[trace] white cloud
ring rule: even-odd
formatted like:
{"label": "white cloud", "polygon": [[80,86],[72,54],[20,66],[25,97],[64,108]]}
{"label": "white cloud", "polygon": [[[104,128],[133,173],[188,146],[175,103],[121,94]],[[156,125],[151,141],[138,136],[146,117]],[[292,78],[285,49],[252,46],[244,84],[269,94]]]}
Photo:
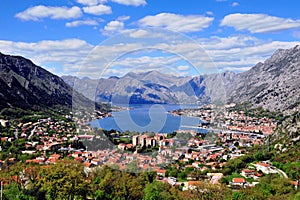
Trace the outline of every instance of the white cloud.
{"label": "white cloud", "polygon": [[182,66],[178,66],[177,69],[180,71],[185,71],[189,69],[189,66],[185,65],[180,65]]}
{"label": "white cloud", "polygon": [[232,14],[225,16],[221,22],[221,26],[228,26],[233,27],[237,30],[247,30],[251,32],[252,33],[259,33],[274,32],[286,30],[294,28],[300,27],[300,20],[295,20],[266,15],[264,14],[246,14],[234,13],[236,14]]}
{"label": "white cloud", "polygon": [[39,5],[40,6],[36,6],[29,8],[22,12],[16,14],[15,17],[19,18],[19,19],[27,21],[31,20],[35,21],[39,20],[43,18],[60,19],[69,19],[78,18],[82,16],[82,12],[80,8],[76,6],[70,7],[72,8],[64,7],[55,7]]}
{"label": "white cloud", "polygon": [[99,23],[95,20],[91,20],[90,19],[86,20],[78,20],[70,22],[68,22],[66,23],[66,27],[76,27],[84,25],[93,26],[97,26],[98,24]]}
{"label": "white cloud", "polygon": [[194,32],[203,30],[203,29],[208,27],[212,22],[214,18],[212,17],[207,17],[200,15],[181,15],[169,13],[162,13],[152,16],[147,16],[143,18],[138,21],[139,25],[143,27],[149,27],[164,28],[175,31],[184,32]]}
{"label": "white cloud", "polygon": [[100,4],[106,3],[106,2],[110,1],[120,4],[130,6],[142,6],[147,4],[146,0],[77,0],[78,3],[85,5],[94,6]]}
{"label": "white cloud", "polygon": [[96,15],[111,14],[112,12],[112,10],[110,6],[108,6],[100,4],[100,5],[95,6],[83,7],[83,11],[86,13]]}
{"label": "white cloud", "polygon": [[145,5],[147,4],[145,0],[111,0],[111,1],[116,3],[125,5],[130,6],[128,5],[137,6]]}
{"label": "white cloud", "polygon": [[77,0],[78,3],[85,5],[93,6],[96,5],[103,3],[107,2],[105,1],[107,0]]}
{"label": "white cloud", "polygon": [[134,30],[132,31],[131,31],[129,36],[133,38],[143,38],[148,37],[152,34],[145,30]]}
{"label": "white cloud", "polygon": [[130,16],[124,16],[126,15],[123,16],[119,16],[117,19],[117,21],[126,21],[130,19]]}
{"label": "white cloud", "polygon": [[233,2],[232,5],[232,7],[235,7],[239,5],[239,3],[237,2]]}
{"label": "white cloud", "polygon": [[122,30],[124,27],[124,23],[119,21],[114,20],[116,21],[111,21],[107,24],[106,25],[104,28],[104,31],[107,32],[114,32]]}
{"label": "white cloud", "polygon": [[[82,40],[76,39],[60,40],[56,41],[46,40],[34,43],[17,42],[0,40],[0,48],[3,53],[8,54],[21,55],[26,57],[54,72],[59,74],[70,74],[84,76],[99,77],[104,69],[108,67],[106,76],[116,75],[120,76],[137,68],[141,70],[148,69],[156,69],[160,68],[169,69],[173,68],[176,72],[190,72],[193,68],[198,66],[202,73],[211,72],[205,66],[215,67],[221,71],[227,70],[242,71],[246,70],[253,66],[258,62],[262,62],[268,58],[278,49],[287,49],[299,44],[299,41],[288,42],[276,41],[262,40],[249,36],[218,37],[204,38],[200,38],[195,40],[179,40],[173,37],[174,42],[165,41],[164,43],[159,40],[152,39],[153,35],[150,30],[145,31],[139,30],[135,32],[127,32],[129,40],[120,40],[124,43],[114,43],[115,39],[111,38],[108,42],[95,47]],[[145,37],[149,36],[151,40],[133,40],[130,34],[134,34]],[[111,25],[109,30],[113,31],[118,29],[118,25]],[[143,42],[151,41],[150,45]],[[165,36],[158,36],[160,40]],[[155,52],[163,52],[159,55]],[[169,36],[168,32],[164,33]],[[55,71],[53,67],[57,67]]]}
{"label": "white cloud", "polygon": [[211,11],[207,11],[206,14],[210,16],[213,16],[215,14]]}
{"label": "white cloud", "polygon": [[56,72],[60,74],[65,73],[61,70],[59,70],[59,67],[63,67],[66,73],[71,73],[73,69],[71,68],[77,65],[81,62],[82,58],[86,57],[91,50],[92,50],[93,46],[82,40],[76,39],[68,39],[66,40],[59,40],[55,41],[51,40],[45,40],[38,42],[34,43],[16,42],[0,40],[0,48],[2,53],[16,55],[21,55],[32,60],[37,65],[43,66],[48,65],[44,68],[51,70],[49,71],[54,71],[53,68],[57,68]]}

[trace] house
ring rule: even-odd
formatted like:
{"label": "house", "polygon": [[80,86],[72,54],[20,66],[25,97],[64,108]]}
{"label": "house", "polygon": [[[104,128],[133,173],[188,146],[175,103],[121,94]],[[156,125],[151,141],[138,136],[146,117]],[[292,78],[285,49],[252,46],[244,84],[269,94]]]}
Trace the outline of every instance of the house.
{"label": "house", "polygon": [[299,180],[295,181],[291,181],[291,182],[294,186],[296,191],[298,189],[299,185]]}
{"label": "house", "polygon": [[98,159],[92,159],[91,162],[91,164],[98,165],[102,164],[100,163],[102,162]]}
{"label": "house", "polygon": [[159,170],[156,170],[158,176],[160,176],[165,177],[166,173],[166,170],[161,169],[157,169]]}
{"label": "house", "polygon": [[234,188],[245,188],[246,183],[247,183],[244,178],[233,178],[232,183],[231,181],[231,186]]}
{"label": "house", "polygon": [[187,184],[186,183],[182,189],[183,191],[190,190],[194,190],[201,185],[201,181],[188,181]]}
{"label": "house", "polygon": [[58,154],[54,154],[50,155],[50,156],[46,162],[47,163],[56,163],[59,159],[61,156]]}
{"label": "house", "polygon": [[133,145],[131,144],[126,144],[126,149],[132,149],[133,147]]}
{"label": "house", "polygon": [[153,138],[146,138],[147,147],[148,146],[152,146],[152,147],[156,146],[156,140]]}
{"label": "house", "polygon": [[199,162],[196,162],[192,163],[192,165],[193,167],[198,169],[199,167],[200,169],[199,164],[202,164]]}
{"label": "house", "polygon": [[74,158],[82,157],[82,152],[78,151],[75,151],[72,155],[73,159]]}
{"label": "house", "polygon": [[219,184],[219,180],[223,177],[223,174],[221,173],[207,173],[207,176],[211,177],[210,182],[213,184]]}
{"label": "house", "polygon": [[132,142],[133,146],[137,146],[139,143],[139,136],[137,135],[132,137]]}
{"label": "house", "polygon": [[254,166],[256,166],[257,171],[261,171],[266,174],[269,174],[270,172],[270,167],[271,165],[267,163],[261,162],[262,163],[258,163]]}
{"label": "house", "polygon": [[241,175],[245,177],[249,177],[254,176],[255,170],[245,169],[243,169]]}
{"label": "house", "polygon": [[94,137],[94,135],[78,135],[78,137],[77,135],[78,139],[87,140],[91,140],[92,141]]}
{"label": "house", "polygon": [[146,146],[146,140],[147,136],[143,135],[140,137],[139,138],[139,143],[142,147]]}
{"label": "house", "polygon": [[52,143],[49,144],[44,146],[43,149],[44,150],[48,150],[52,152],[56,152],[61,148],[61,144],[56,142]]}
{"label": "house", "polygon": [[173,177],[169,177],[167,180],[168,183],[173,186],[176,184],[177,179]]}
{"label": "house", "polygon": [[127,148],[125,143],[119,143],[118,145],[118,149],[122,150],[126,150],[126,148]]}
{"label": "house", "polygon": [[154,137],[155,140],[158,141],[165,139],[165,137],[164,136],[160,134],[156,134]]}

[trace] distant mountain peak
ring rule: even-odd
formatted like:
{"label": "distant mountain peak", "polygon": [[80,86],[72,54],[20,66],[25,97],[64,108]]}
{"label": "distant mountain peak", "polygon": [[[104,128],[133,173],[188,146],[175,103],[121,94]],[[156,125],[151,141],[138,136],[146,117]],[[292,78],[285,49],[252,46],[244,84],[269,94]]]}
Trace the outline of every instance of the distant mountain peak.
{"label": "distant mountain peak", "polygon": [[192,77],[180,77],[162,73],[156,70],[141,72],[130,72],[122,77],[116,79],[112,78],[96,80],[91,80],[87,83],[80,79],[79,85],[83,87],[78,89],[88,97],[88,93],[96,94],[99,100],[109,101],[113,98],[121,101],[130,99],[132,94],[135,102],[148,102],[173,103],[174,101],[187,103],[199,100],[199,101],[208,103],[216,101],[229,102],[251,102],[255,106],[260,106],[267,109],[283,111],[297,108],[300,103],[300,46],[298,45],[289,49],[279,49],[266,61],[258,63],[249,70],[241,73],[236,73],[228,71],[218,74],[209,74]]}

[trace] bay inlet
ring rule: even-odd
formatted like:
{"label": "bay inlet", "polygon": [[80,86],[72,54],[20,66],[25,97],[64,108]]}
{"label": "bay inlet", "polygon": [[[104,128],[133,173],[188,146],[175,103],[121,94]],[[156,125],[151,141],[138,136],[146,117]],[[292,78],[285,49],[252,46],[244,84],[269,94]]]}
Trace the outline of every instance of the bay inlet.
{"label": "bay inlet", "polygon": [[177,116],[170,114],[169,111],[188,108],[195,108],[198,106],[196,105],[158,104],[131,104],[127,107],[131,108],[122,111],[112,112],[112,116],[102,119],[97,119],[90,122],[90,125],[95,128],[99,128],[107,130],[116,130],[122,132],[127,131],[144,132],[167,133],[171,133],[178,130],[195,130],[199,132],[205,133],[207,131],[200,128],[197,128],[201,121],[200,119],[195,117]]}

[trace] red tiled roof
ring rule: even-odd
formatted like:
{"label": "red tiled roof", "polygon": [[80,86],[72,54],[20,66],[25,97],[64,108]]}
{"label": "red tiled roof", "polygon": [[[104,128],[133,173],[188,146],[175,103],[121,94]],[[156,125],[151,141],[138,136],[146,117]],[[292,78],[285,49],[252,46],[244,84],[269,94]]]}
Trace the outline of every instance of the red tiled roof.
{"label": "red tiled roof", "polygon": [[265,167],[269,167],[270,165],[271,164],[263,163],[259,163],[257,164]]}
{"label": "red tiled roof", "polygon": [[245,169],[244,169],[241,171],[248,173],[255,172],[255,170]]}
{"label": "red tiled roof", "polygon": [[245,183],[245,179],[243,178],[233,178],[233,182],[236,183]]}
{"label": "red tiled roof", "polygon": [[291,181],[291,182],[294,186],[298,186],[298,181]]}
{"label": "red tiled roof", "polygon": [[156,170],[158,173],[166,173],[166,170],[160,169]]}

